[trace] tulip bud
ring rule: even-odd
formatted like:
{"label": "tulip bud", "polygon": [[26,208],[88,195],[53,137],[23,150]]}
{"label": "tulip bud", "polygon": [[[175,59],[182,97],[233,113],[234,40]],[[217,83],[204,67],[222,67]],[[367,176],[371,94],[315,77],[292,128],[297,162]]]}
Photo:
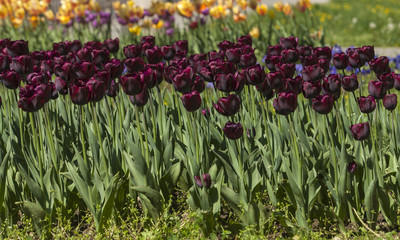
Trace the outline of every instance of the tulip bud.
{"label": "tulip bud", "polygon": [[218,44],[217,45],[220,51],[224,52],[228,49],[233,48],[234,45],[235,44],[229,41],[225,40],[223,41]]}
{"label": "tulip bud", "polygon": [[355,68],[359,68],[365,65],[365,61],[362,60],[359,53],[356,49],[349,49],[346,51],[349,58],[349,63],[351,67]]}
{"label": "tulip bud", "polygon": [[349,63],[349,58],[345,53],[341,52],[342,53],[335,53],[333,57],[333,65],[338,69],[346,69],[348,67]]}
{"label": "tulip bud", "polygon": [[139,107],[143,107],[147,102],[149,98],[149,94],[148,90],[146,86],[144,86],[142,90],[139,94],[135,95],[133,95],[129,96],[130,101],[135,105]]}
{"label": "tulip bud", "polygon": [[192,87],[192,91],[196,91],[200,93],[204,92],[205,86],[204,82],[200,76],[196,76],[195,79],[195,80]]}
{"label": "tulip bud", "polygon": [[119,85],[114,81],[116,80],[111,80],[111,82],[108,88],[107,90],[106,88],[105,94],[110,97],[116,97],[116,94],[117,96],[119,89]]}
{"label": "tulip bud", "polygon": [[358,88],[358,84],[357,75],[353,73],[351,76],[343,76],[342,79],[341,84],[344,90],[349,91],[347,92],[352,92],[356,90]]}
{"label": "tulip bud", "polygon": [[332,51],[330,47],[317,47],[313,49],[313,54],[317,56],[317,59],[329,59],[329,61],[332,57]]}
{"label": "tulip bud", "polygon": [[148,43],[146,44],[150,44],[151,48],[154,47],[155,43],[155,37],[150,35],[151,36],[144,36],[142,37],[140,42],[142,45]]}
{"label": "tulip bud", "polygon": [[235,140],[241,138],[243,134],[243,128],[241,124],[239,123],[235,123],[228,121],[225,125],[223,129],[224,133],[225,133],[226,137],[232,140]]}
{"label": "tulip bud", "polygon": [[368,85],[368,90],[371,96],[372,96],[376,99],[382,99],[386,94],[387,88],[387,84],[386,82],[378,81],[370,81]]}
{"label": "tulip bud", "polygon": [[299,54],[297,49],[295,48],[291,49],[286,49],[282,50],[281,54],[282,58],[282,62],[287,63],[294,63],[298,61],[299,59]]}
{"label": "tulip bud", "polygon": [[208,188],[211,186],[211,178],[209,173],[205,174],[202,174],[202,179],[198,176],[194,176],[194,178],[195,182],[198,187],[203,188],[203,183],[204,181],[204,185],[207,189]]}
{"label": "tulip bud", "polygon": [[19,74],[14,71],[7,71],[2,73],[1,74],[1,79],[4,86],[9,89],[16,89],[19,87],[21,80],[21,78]]}
{"label": "tulip bud", "polygon": [[400,74],[394,74],[394,87],[396,90],[400,90]]}
{"label": "tulip bud", "polygon": [[93,50],[91,53],[93,61],[94,64],[98,66],[103,64],[108,61],[109,61],[110,57],[109,53],[107,49],[102,49],[104,50]]}
{"label": "tulip bud", "polygon": [[324,95],[320,95],[316,97],[316,98],[312,100],[312,108],[316,111],[321,114],[328,114],[333,109],[334,101],[332,95],[328,94]]}
{"label": "tulip bud", "polygon": [[188,51],[188,41],[186,40],[179,40],[181,41],[176,41],[173,45],[173,46],[176,52],[177,51],[182,51],[186,54]]}
{"label": "tulip bud", "polygon": [[95,70],[95,66],[93,63],[89,62],[80,62],[82,63],[77,63],[74,67],[74,69],[78,78],[79,79],[83,80],[87,80],[91,78],[94,74]]}
{"label": "tulip bud", "polygon": [[262,83],[262,82],[265,78],[265,73],[264,68],[257,64],[258,65],[252,66],[246,69],[245,74],[247,79],[247,83],[251,84],[252,85],[257,85]]}
{"label": "tulip bud", "polygon": [[372,59],[369,63],[371,70],[375,72],[377,74],[383,74],[391,72],[389,64],[389,60],[386,56],[382,56],[382,57]]}
{"label": "tulip bud", "polygon": [[141,53],[142,50],[141,45],[128,45],[123,48],[123,52],[127,59],[129,58],[133,58],[140,57]]}
{"label": "tulip bud", "polygon": [[281,46],[282,46],[283,49],[289,49],[296,48],[298,43],[298,39],[299,38],[295,37],[292,36],[287,38],[281,37],[279,41]]}
{"label": "tulip bud", "polygon": [[255,53],[246,53],[248,54],[244,54],[240,56],[240,61],[239,65],[244,68],[247,67],[248,67],[252,66],[256,64],[257,60],[254,54]]}
{"label": "tulip bud", "polygon": [[140,78],[140,75],[133,73],[119,77],[119,83],[120,83],[124,92],[128,95],[134,95],[139,94],[142,90],[144,85]]}
{"label": "tulip bud", "polygon": [[267,74],[266,75],[266,79],[268,82],[268,84],[271,88],[279,91],[280,90],[284,87],[284,80],[285,78],[283,73],[281,72],[271,72]]}
{"label": "tulip bud", "polygon": [[153,64],[159,63],[162,60],[163,54],[161,50],[158,46],[156,46],[150,49],[147,49],[145,52],[146,60],[147,58],[148,63]]}
{"label": "tulip bud", "polygon": [[369,96],[365,97],[361,97],[357,98],[358,104],[361,112],[366,113],[370,113],[374,111],[376,107],[376,102],[374,98],[375,97]]}
{"label": "tulip bud", "polygon": [[302,89],[302,86],[303,80],[301,76],[297,76],[293,79],[294,78],[287,78],[286,81],[284,89],[284,91],[291,92],[293,92],[297,94],[301,93]]}
{"label": "tulip bud", "polygon": [[360,141],[365,140],[369,137],[370,131],[369,123],[368,122],[366,123],[361,123],[352,125],[350,128],[352,135],[356,141],[357,140]]}
{"label": "tulip bud", "polygon": [[161,50],[164,56],[164,59],[168,61],[172,59],[173,58],[175,54],[175,50],[172,45],[166,45],[161,47]]}
{"label": "tulip bud", "polygon": [[45,102],[43,98],[43,92],[36,90],[34,86],[26,85],[24,88],[20,87],[18,106],[20,108],[24,111],[29,112],[33,112],[37,111],[41,108],[42,108]]}
{"label": "tulip bud", "polygon": [[347,171],[351,173],[354,173],[356,169],[357,165],[355,161],[351,161],[353,162],[348,163],[347,167]]}
{"label": "tulip bud", "polygon": [[186,93],[190,91],[193,85],[193,81],[194,75],[193,69],[190,67],[188,67],[185,69],[180,73],[176,74],[172,80],[172,83],[175,89],[180,92],[182,93]]}
{"label": "tulip bud", "polygon": [[277,65],[280,61],[281,62],[282,57],[281,56],[267,55],[265,59],[265,63],[268,69],[272,72],[276,71],[276,63]]}
{"label": "tulip bud", "polygon": [[282,45],[276,45],[272,46],[269,46],[267,49],[267,55],[280,56],[281,54],[282,49]]}
{"label": "tulip bud", "polygon": [[340,77],[338,74],[330,74],[328,77],[324,78],[323,85],[324,90],[329,93],[331,94],[340,93],[341,88]]}
{"label": "tulip bud", "polygon": [[238,64],[240,61],[240,57],[242,53],[241,48],[231,48],[226,50],[225,55],[228,61],[233,62],[231,63]]}
{"label": "tulip bud", "polygon": [[3,72],[10,69],[10,65],[11,59],[8,55],[0,55],[0,72]]}
{"label": "tulip bud", "polygon": [[240,98],[236,95],[233,94],[227,97],[221,97],[216,104],[213,103],[214,108],[221,114],[225,116],[231,116],[235,114],[239,111],[240,107],[240,102],[241,104]]}
{"label": "tulip bud", "polygon": [[90,99],[90,91],[88,86],[84,85],[84,83],[80,81],[79,81],[75,83],[71,85],[70,84],[69,90],[71,99],[74,104],[79,105],[84,105],[88,103]]}
{"label": "tulip bud", "polygon": [[393,88],[394,84],[395,77],[395,73],[391,72],[388,73],[383,74],[379,74],[378,76],[379,80],[386,83],[386,86],[388,90],[392,88]]}
{"label": "tulip bud", "polygon": [[107,50],[111,53],[117,53],[119,49],[119,39],[117,38],[113,39],[106,39],[103,43],[103,44]]}
{"label": "tulip bud", "polygon": [[13,58],[17,56],[26,55],[30,54],[29,53],[28,41],[21,40],[17,40],[15,41],[9,41],[9,42],[6,47],[6,50],[9,56]]}
{"label": "tulip bud", "polygon": [[111,59],[111,60],[104,64],[104,69],[108,71],[110,73],[110,77],[111,79],[115,79],[121,76],[123,72],[124,68],[124,66],[123,62],[118,59]]}
{"label": "tulip bud", "polygon": [[313,81],[313,82],[321,80],[323,78],[324,72],[322,68],[319,65],[315,64],[311,66],[305,66],[301,72],[303,80],[306,82],[309,81]]}
{"label": "tulip bud", "polygon": [[97,102],[104,98],[106,86],[105,82],[96,80],[97,79],[92,78],[85,84],[88,88],[89,89],[90,101],[93,102]]}
{"label": "tulip bud", "polygon": [[196,91],[195,91],[188,93],[184,94],[181,98],[183,104],[187,111],[191,112],[195,111],[200,108],[201,104],[201,99],[200,94]]}
{"label": "tulip bud", "polygon": [[363,60],[361,61],[367,62],[371,61],[375,56],[374,46],[364,46],[358,49],[358,50],[360,57]]}
{"label": "tulip bud", "polygon": [[131,73],[135,73],[143,69],[145,64],[143,60],[139,57],[135,57],[137,58],[130,58],[126,59],[124,63],[125,63],[125,67],[126,67],[128,72]]}
{"label": "tulip bud", "polygon": [[305,98],[310,99],[314,98],[320,94],[321,90],[321,85],[319,81],[316,82],[306,81],[303,82],[302,91]]}
{"label": "tulip bud", "polygon": [[208,108],[204,109],[202,109],[202,113],[205,118],[208,119],[210,118],[210,109]]}
{"label": "tulip bud", "polygon": [[390,111],[394,110],[396,108],[397,104],[397,95],[395,94],[390,94],[386,95],[383,99],[383,104],[386,109]]}
{"label": "tulip bud", "polygon": [[287,115],[293,112],[294,112],[297,107],[297,96],[295,93],[291,92],[282,92],[278,94],[278,98],[277,98],[273,100],[273,106],[276,112],[277,113],[283,115]]}
{"label": "tulip bud", "polygon": [[29,74],[32,70],[32,66],[33,68],[31,57],[28,55],[20,55],[22,56],[17,56],[12,58],[12,62],[10,64],[10,70],[12,70],[22,75],[24,75]]}

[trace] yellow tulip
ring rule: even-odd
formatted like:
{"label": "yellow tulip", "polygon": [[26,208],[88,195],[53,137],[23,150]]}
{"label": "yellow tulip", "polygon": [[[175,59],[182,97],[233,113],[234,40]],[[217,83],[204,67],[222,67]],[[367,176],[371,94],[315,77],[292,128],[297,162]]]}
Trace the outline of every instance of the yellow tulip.
{"label": "yellow tulip", "polygon": [[157,24],[153,24],[152,27],[152,28],[156,29],[159,29],[163,27],[164,25],[164,21],[160,20],[159,20]]}
{"label": "yellow tulip", "polygon": [[241,8],[244,10],[246,10],[248,2],[245,0],[237,0],[237,3],[240,7]]}
{"label": "yellow tulip", "polygon": [[253,27],[251,31],[249,33],[250,36],[254,38],[258,38],[260,35],[260,31],[258,27]]}
{"label": "yellow tulip", "polygon": [[8,13],[6,7],[4,5],[0,5],[0,17],[1,19],[5,19],[8,15]]}
{"label": "yellow tulip", "polygon": [[138,36],[139,34],[140,36],[141,28],[139,26],[135,25],[136,26],[129,27],[129,32],[133,34]]}
{"label": "yellow tulip", "polygon": [[121,8],[121,3],[118,1],[116,1],[112,3],[113,8],[117,11]]}
{"label": "yellow tulip", "polygon": [[293,12],[291,7],[287,2],[283,7],[283,13],[286,15],[291,15]]}
{"label": "yellow tulip", "polygon": [[257,5],[256,11],[259,15],[263,16],[266,15],[268,8],[266,5],[262,4],[258,6]]}
{"label": "yellow tulip", "polygon": [[282,12],[283,10],[283,6],[282,2],[278,1],[280,2],[275,3],[274,6],[275,10],[278,12]]}
{"label": "yellow tulip", "polygon": [[192,17],[194,9],[194,7],[192,3],[186,0],[181,0],[181,1],[177,3],[177,9],[179,13],[180,14],[185,17],[189,18]]}
{"label": "yellow tulip", "polygon": [[49,20],[54,20],[54,14],[52,10],[48,10],[43,13],[45,17]]}
{"label": "yellow tulip", "polygon": [[23,22],[23,19],[15,18],[11,18],[11,22],[14,28],[17,28],[21,26]]}

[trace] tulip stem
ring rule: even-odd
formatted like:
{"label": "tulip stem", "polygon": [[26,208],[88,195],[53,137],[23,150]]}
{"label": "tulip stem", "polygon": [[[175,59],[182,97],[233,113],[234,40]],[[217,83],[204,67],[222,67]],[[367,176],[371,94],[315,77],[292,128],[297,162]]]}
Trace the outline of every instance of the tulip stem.
{"label": "tulip stem", "polygon": [[332,149],[333,153],[333,164],[334,170],[335,182],[335,186],[339,186],[337,185],[338,175],[338,169],[336,153],[334,141],[332,129],[333,128],[329,127],[329,119],[327,114],[325,115],[327,126],[329,129],[329,135]]}
{"label": "tulip stem", "polygon": [[103,160],[106,167],[107,163],[104,150],[103,143],[100,132],[99,127],[99,125],[97,115],[95,109],[95,104],[97,103],[91,103],[90,105],[92,112],[92,117],[94,118],[94,122],[96,134],[99,142],[101,154]]}
{"label": "tulip stem", "polygon": [[85,145],[85,141],[83,129],[83,121],[84,115],[83,106],[79,106],[79,112],[80,128],[81,140],[83,155],[84,160],[86,164],[88,164],[87,157],[86,149]]}
{"label": "tulip stem", "polygon": [[43,166],[42,157],[40,153],[37,151],[39,151],[39,147],[37,131],[36,132],[35,122],[33,114],[35,113],[31,112],[29,114],[30,119],[31,127],[34,137],[34,145],[36,152],[38,160],[39,173],[40,177],[41,184],[40,184],[43,191],[44,191],[43,180]]}
{"label": "tulip stem", "polygon": [[[24,140],[23,125],[22,121],[23,119],[22,110],[20,107],[18,110],[19,117],[18,118],[19,124],[20,140],[21,147],[23,150],[24,144]],[[13,92],[14,92],[14,94],[17,104],[18,102],[18,96],[16,88]]]}
{"label": "tulip stem", "polygon": [[144,149],[142,135],[141,127],[140,122],[139,113],[139,109],[135,104],[134,112],[135,110],[136,125],[139,137],[141,148],[142,155],[146,154],[144,153]]}
{"label": "tulip stem", "polygon": [[394,115],[392,110],[391,112],[391,119],[392,129],[392,133],[394,138],[395,146],[395,155],[399,154],[398,153],[397,140],[395,128],[394,121]]}
{"label": "tulip stem", "polygon": [[56,161],[57,161],[57,156],[55,150],[53,134],[52,135],[51,129],[48,110],[48,105],[45,105],[44,107],[44,111],[42,111],[46,127],[45,130],[46,128],[47,137],[49,142],[53,160],[53,164],[55,169],[58,174],[59,171],[59,167]]}
{"label": "tulip stem", "polygon": [[146,162],[148,167],[150,167],[149,156],[149,148],[147,132],[148,128],[147,130],[147,125],[146,121],[144,107],[142,110],[142,119],[144,130],[145,141],[146,157],[145,155],[146,159]]}
{"label": "tulip stem", "polygon": [[[156,131],[157,127],[155,121],[156,117],[157,117],[155,113],[154,104],[152,96],[149,97],[150,101],[150,108],[152,124],[153,125],[152,127],[153,137],[153,141],[156,142]],[[161,125],[161,122],[160,123]]]}

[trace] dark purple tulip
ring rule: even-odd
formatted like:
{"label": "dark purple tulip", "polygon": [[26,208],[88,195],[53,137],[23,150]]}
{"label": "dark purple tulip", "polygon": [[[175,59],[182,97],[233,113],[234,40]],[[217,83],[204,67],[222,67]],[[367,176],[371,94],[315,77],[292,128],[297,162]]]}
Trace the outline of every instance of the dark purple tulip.
{"label": "dark purple tulip", "polygon": [[382,56],[382,57],[372,59],[369,63],[371,70],[375,72],[377,74],[382,74],[389,73],[391,70],[389,64],[389,60],[386,56]]}
{"label": "dark purple tulip", "polygon": [[83,80],[87,80],[91,78],[94,74],[95,70],[95,66],[93,63],[89,62],[80,62],[82,63],[77,63],[74,67],[74,69],[78,78],[79,79]]}
{"label": "dark purple tulip", "polygon": [[238,64],[240,62],[240,58],[242,54],[241,48],[230,48],[232,49],[228,49],[225,51],[225,55],[227,59],[227,60],[235,64]]}
{"label": "dark purple tulip", "polygon": [[209,62],[209,66],[211,70],[211,71],[214,75],[224,73],[222,74],[235,73],[236,71],[236,69],[233,63],[226,61],[216,60],[218,61],[215,61]]}
{"label": "dark purple tulip", "polygon": [[297,96],[295,93],[291,92],[282,92],[280,93],[279,93],[277,98],[273,100],[273,106],[276,112],[277,113],[281,115],[287,115],[293,112],[294,112],[297,107]]}
{"label": "dark purple tulip", "polygon": [[116,97],[118,93],[119,89],[119,85],[114,81],[116,80],[111,80],[110,86],[109,86],[107,90],[106,88],[105,94],[110,97]]}
{"label": "dark purple tulip", "polygon": [[90,92],[89,87],[84,84],[84,82],[80,81],[70,85],[69,87],[69,91],[72,102],[77,105],[84,105],[88,103],[90,99]]}
{"label": "dark purple tulip", "polygon": [[279,91],[280,90],[284,87],[284,81],[285,77],[282,72],[278,71],[280,72],[271,72],[267,74],[266,75],[266,79],[268,82],[268,84],[271,88]]}
{"label": "dark purple tulip", "polygon": [[205,108],[207,109],[202,109],[202,113],[205,118],[208,119],[210,118],[210,112],[209,108]]}
{"label": "dark purple tulip", "polygon": [[[92,62],[92,51],[96,51],[88,48],[83,48],[81,49],[75,53],[75,57],[78,63],[79,62]],[[100,50],[95,50],[98,51]]]}
{"label": "dark purple tulip", "polygon": [[317,56],[318,59],[329,59],[329,61],[332,57],[332,51],[330,47],[317,47],[313,49],[313,53]]}
{"label": "dark purple tulip", "polygon": [[68,85],[67,81],[65,81],[61,78],[60,77],[56,77],[55,80],[55,87],[58,92],[63,95],[67,94],[68,92]]}
{"label": "dark purple tulip", "polygon": [[234,45],[235,44],[229,41],[225,40],[221,42],[217,45],[220,51],[224,52],[228,49],[232,48]]}
{"label": "dark purple tulip", "polygon": [[3,72],[10,69],[11,58],[7,55],[0,55],[0,72]]}
{"label": "dark purple tulip", "polygon": [[0,95],[0,109],[2,105],[2,100]]}
{"label": "dark purple tulip", "polygon": [[282,61],[285,63],[294,63],[298,61],[299,59],[299,54],[297,49],[295,48],[291,49],[288,49],[282,50],[281,54],[282,58]]}
{"label": "dark purple tulip", "polygon": [[390,111],[394,110],[396,108],[397,104],[397,95],[395,94],[390,94],[386,95],[383,99],[383,104],[386,109]]}
{"label": "dark purple tulip", "polygon": [[[174,78],[177,74],[181,72],[181,70],[176,66],[172,66],[170,65],[165,67],[163,72],[164,76],[164,77],[168,83],[172,84],[172,82]],[[212,79],[211,80],[212,82]]]}
{"label": "dark purple tulip", "polygon": [[252,39],[250,35],[248,34],[244,36],[241,36],[241,37],[237,39],[237,43],[239,43],[243,45],[247,45],[251,46],[252,44]]}
{"label": "dark purple tulip", "polygon": [[205,173],[207,174],[202,174],[202,176],[203,182],[199,176],[194,176],[194,178],[195,182],[198,187],[203,188],[203,183],[204,181],[204,186],[205,188],[209,188],[211,185],[211,178],[209,173]]}
{"label": "dark purple tulip", "polygon": [[1,81],[6,88],[11,89],[16,89],[19,87],[21,80],[21,78],[19,74],[14,71],[6,71],[1,74]]}
{"label": "dark purple tulip", "polygon": [[368,85],[368,90],[371,96],[372,96],[376,99],[382,99],[386,94],[387,88],[387,84],[386,82],[378,81],[370,81]]}
{"label": "dark purple tulip", "polygon": [[10,39],[0,39],[0,48],[5,48],[11,43]]}
{"label": "dark purple tulip", "polygon": [[265,78],[265,73],[264,68],[258,64],[254,66],[252,66],[246,69],[245,74],[247,79],[247,83],[253,85],[258,85],[262,83]]}
{"label": "dark purple tulip", "polygon": [[311,66],[317,64],[318,64],[318,60],[316,56],[317,55],[308,55],[310,56],[305,56],[301,57],[301,63],[304,67],[307,66]]}
{"label": "dark purple tulip", "polygon": [[20,88],[18,106],[20,108],[24,111],[29,112],[33,112],[37,111],[41,108],[43,107],[44,103],[43,96],[42,92],[38,91],[36,91],[34,86],[33,86],[28,85],[23,88]]}
{"label": "dark purple tulip", "polygon": [[272,98],[273,96],[273,90],[269,84],[267,78],[265,78],[265,79],[261,84],[256,86],[256,88],[267,100]]}
{"label": "dark purple tulip", "polygon": [[243,128],[241,124],[239,123],[235,123],[228,121],[225,125],[223,129],[224,133],[225,133],[226,137],[232,140],[236,140],[243,136]]}
{"label": "dark purple tulip", "polygon": [[108,71],[109,71],[111,80],[112,79],[115,79],[121,76],[123,72],[124,68],[124,63],[118,59],[111,59],[111,60],[104,64],[104,69]]}
{"label": "dark purple tulip", "polygon": [[154,71],[156,78],[157,83],[160,84],[162,82],[163,78],[163,74],[165,66],[163,62],[156,64],[147,64],[147,67],[152,69]]}
{"label": "dark purple tulip", "polygon": [[358,141],[365,140],[369,137],[370,131],[369,123],[367,122],[365,123],[361,123],[352,125],[350,128],[352,135],[353,136],[355,140],[360,140]]}
{"label": "dark purple tulip", "polygon": [[244,68],[247,67],[248,67],[252,66],[256,64],[257,60],[254,54],[255,53],[249,53],[241,55],[240,60],[240,61],[239,65]]}
{"label": "dark purple tulip", "polygon": [[166,45],[161,47],[161,50],[164,56],[164,59],[168,61],[172,59],[175,55],[175,50],[172,45]]}
{"label": "dark purple tulip", "polygon": [[324,78],[323,85],[323,87],[325,91],[331,94],[340,93],[341,87],[340,76],[337,74],[331,74]]}
{"label": "dark purple tulip", "polygon": [[13,58],[14,57],[24,55],[28,55],[29,53],[28,41],[21,40],[17,40],[15,41],[9,41],[9,43],[7,45],[6,50],[8,55]]}
{"label": "dark purple tulip", "polygon": [[365,61],[362,60],[360,55],[357,49],[350,49],[350,48],[346,51],[349,58],[349,63],[351,67],[355,68],[359,68],[365,65]]}
{"label": "dark purple tulip", "polygon": [[150,35],[151,36],[143,36],[140,41],[141,45],[142,44],[148,43],[152,45],[153,48],[155,44],[155,37]]}
{"label": "dark purple tulip", "polygon": [[131,73],[135,73],[143,69],[145,64],[145,62],[139,57],[135,57],[137,58],[130,58],[126,59],[124,63],[125,63],[125,67],[126,67],[128,72]]}
{"label": "dark purple tulip", "polygon": [[310,99],[317,97],[320,94],[321,90],[321,85],[320,81],[313,82],[311,81],[303,81],[302,92],[305,98]]}
{"label": "dark purple tulip", "polygon": [[139,94],[131,96],[129,96],[130,101],[135,105],[139,107],[143,107],[148,101],[149,97],[149,93],[147,88],[145,85],[142,90]]}
{"label": "dark purple tulip", "polygon": [[54,68],[54,74],[59,77],[68,82],[72,82],[76,80],[78,78],[74,69],[74,65],[70,63],[67,62],[61,65],[55,65]]}
{"label": "dark purple tulip", "polygon": [[109,53],[107,49],[102,49],[104,50],[94,50],[91,52],[93,61],[95,65],[101,65],[109,61],[110,57]]}
{"label": "dark purple tulip", "polygon": [[289,49],[296,48],[298,43],[298,38],[296,37],[290,36],[292,37],[283,38],[282,36],[279,41],[281,46],[282,46],[283,49]]}
{"label": "dark purple tulip", "polygon": [[10,64],[10,70],[13,70],[18,73],[22,75],[24,75],[29,74],[32,70],[32,66],[33,68],[31,57],[28,55],[23,55],[15,57],[14,58],[13,56],[12,61]]}
{"label": "dark purple tulip", "polygon": [[45,52],[43,51],[33,51],[35,52],[31,52],[30,56],[31,56],[32,65],[40,65],[41,61],[42,61],[46,59]]}
{"label": "dark purple tulip", "polygon": [[173,45],[173,46],[176,52],[177,51],[182,51],[186,53],[188,52],[188,41],[186,40],[179,40],[181,41],[176,41]]}
{"label": "dark purple tulip", "polygon": [[355,91],[358,87],[359,86],[358,84],[357,75],[353,73],[352,75],[348,76],[343,76],[342,79],[341,84],[343,89],[349,92],[351,92]]}
{"label": "dark purple tulip", "polygon": [[236,82],[233,74],[231,73],[227,74],[218,74],[214,77],[215,83],[215,85],[217,89],[223,92],[229,92],[234,91],[236,86]]}
{"label": "dark purple tulip", "polygon": [[72,41],[68,43],[70,51],[72,52],[76,52],[80,50],[82,48],[82,44],[81,41],[77,40],[73,40],[75,41]]}
{"label": "dark purple tulip", "polygon": [[140,57],[141,53],[142,50],[141,45],[128,45],[123,48],[123,52],[127,59],[128,58],[133,58]]}
{"label": "dark purple tulip", "polygon": [[201,99],[200,94],[196,91],[192,91],[194,92],[187,93],[182,95],[181,99],[184,106],[187,111],[191,112],[195,111],[200,108],[201,104]]}
{"label": "dark purple tulip", "polygon": [[97,102],[104,98],[106,86],[105,82],[96,80],[97,79],[91,78],[85,85],[88,87],[89,91],[90,100],[89,101],[93,102]]}
{"label": "dark purple tulip", "polygon": [[324,74],[329,72],[330,64],[330,59],[328,59],[322,58],[318,60],[318,64],[323,70]]}
{"label": "dark purple tulip", "polygon": [[159,63],[162,59],[163,58],[163,54],[161,50],[162,49],[157,46],[154,47],[150,49],[145,50],[145,55],[148,62],[148,63],[153,64]]}
{"label": "dark purple tulip", "polygon": [[313,52],[313,48],[309,46],[298,46],[297,48],[299,52],[299,55],[302,57],[311,55]]}
{"label": "dark purple tulip", "polygon": [[269,46],[267,49],[267,55],[279,56],[281,55],[282,47],[281,45],[276,45],[272,46]]}
{"label": "dark purple tulip", "polygon": [[387,90],[388,89],[389,89],[393,88],[394,84],[395,77],[395,73],[391,72],[388,73],[384,74],[382,74],[378,75],[379,80],[386,83]]}
{"label": "dark purple tulip", "polygon": [[276,71],[276,63],[277,65],[280,61],[281,63],[281,56],[269,55],[267,55],[265,59],[265,63],[268,69],[273,72]]}
{"label": "dark purple tulip", "polygon": [[363,60],[361,61],[367,62],[371,61],[375,56],[374,46],[362,46],[364,47],[360,47],[358,50],[360,57]]}
{"label": "dark purple tulip", "polygon": [[51,99],[53,92],[53,88],[51,84],[47,83],[45,84],[43,84],[33,85],[35,89],[36,92],[41,94],[42,96],[42,98],[43,104],[47,102]]}
{"label": "dark purple tulip", "polygon": [[190,91],[193,85],[194,73],[193,69],[191,67],[187,67],[182,71],[180,73],[176,74],[172,80],[172,83],[175,89],[176,90],[182,93],[186,93]]}
{"label": "dark purple tulip", "polygon": [[235,85],[234,90],[236,93],[240,93],[242,91],[247,80],[246,74],[245,70],[241,70],[243,71],[237,71],[234,75]]}
{"label": "dark purple tulip", "polygon": [[366,113],[370,113],[374,111],[376,107],[376,102],[374,98],[374,97],[370,96],[365,97],[361,97],[357,98],[358,104],[361,112]]}
{"label": "dark purple tulip", "polygon": [[40,73],[35,72],[28,74],[28,76],[26,78],[26,83],[30,85],[35,85],[45,83],[43,84],[47,84],[51,79],[51,75],[48,73]]}
{"label": "dark purple tulip", "polygon": [[342,52],[340,53],[335,53],[333,56],[333,65],[338,69],[346,69],[348,67],[349,63],[349,58],[347,54]]}
{"label": "dark purple tulip", "polygon": [[314,99],[312,99],[312,108],[316,111],[321,114],[328,114],[333,109],[334,101],[332,95],[328,94],[324,95],[320,95],[318,96]]}
{"label": "dark purple tulip", "polygon": [[128,95],[134,95],[139,94],[142,90],[144,85],[143,82],[142,82],[139,74],[132,73],[120,77],[119,79],[119,83],[120,83],[124,92]]}
{"label": "dark purple tulip", "polygon": [[204,82],[200,76],[196,76],[192,87],[192,91],[196,91],[200,93],[204,92],[205,86]]}
{"label": "dark purple tulip", "polygon": [[396,90],[400,90],[400,74],[394,74],[394,87]]}
{"label": "dark purple tulip", "polygon": [[119,39],[117,38],[113,39],[106,39],[103,43],[106,49],[111,53],[117,53],[119,49]]}
{"label": "dark purple tulip", "polygon": [[189,59],[188,57],[191,66],[194,67],[195,67],[196,63],[199,62],[206,61],[207,59],[207,54],[199,53],[198,54],[194,54],[190,56],[189,55]]}
{"label": "dark purple tulip", "polygon": [[210,68],[208,67],[203,67],[198,73],[201,78],[205,81],[212,82],[213,80],[213,75]]}
{"label": "dark purple tulip", "polygon": [[221,97],[216,104],[213,103],[214,108],[221,114],[225,116],[231,116],[235,114],[239,111],[240,107],[240,102],[241,104],[240,98],[236,95],[233,94],[227,97]]}
{"label": "dark purple tulip", "polygon": [[276,66],[277,71],[281,71],[285,78],[289,78],[293,77],[294,74],[296,69],[295,66],[295,64],[289,63],[278,63]]}
{"label": "dark purple tulip", "polygon": [[67,55],[69,51],[69,47],[67,43],[68,42],[59,42],[57,43],[53,43],[53,51],[56,51],[60,53],[60,55]]}
{"label": "dark purple tulip", "polygon": [[348,163],[347,167],[347,171],[351,173],[354,173],[356,169],[357,165],[355,161],[351,161],[353,162]]}
{"label": "dark purple tulip", "polygon": [[303,80],[301,76],[297,76],[293,79],[294,78],[287,78],[286,81],[284,90],[288,92],[293,92],[297,94],[301,93],[302,89],[302,86]]}
{"label": "dark purple tulip", "polygon": [[224,53],[221,51],[210,51],[212,52],[208,52],[208,57],[209,61],[218,60],[216,59],[224,60]]}
{"label": "dark purple tulip", "polygon": [[151,69],[153,68],[148,67],[148,68],[144,70],[140,73],[140,77],[141,81],[145,83],[148,89],[149,89],[153,88],[156,84],[157,82],[157,78],[155,70]]}

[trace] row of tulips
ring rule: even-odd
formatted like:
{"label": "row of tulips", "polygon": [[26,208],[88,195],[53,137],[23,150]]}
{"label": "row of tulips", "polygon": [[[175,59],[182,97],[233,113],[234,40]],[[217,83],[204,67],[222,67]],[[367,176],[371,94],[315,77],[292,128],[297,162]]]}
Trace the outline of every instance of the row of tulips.
{"label": "row of tulips", "polygon": [[[160,215],[177,187],[189,193],[188,204],[195,209],[201,209],[205,219],[205,235],[213,231],[221,209],[221,198],[228,202],[244,226],[254,225],[267,231],[272,218],[287,227],[309,227],[309,220],[333,216],[342,230],[348,222],[368,221],[374,228],[380,212],[391,227],[396,223],[399,175],[397,164],[398,150],[397,95],[387,93],[399,85],[400,76],[392,72],[387,57],[376,58],[372,46],[350,49],[344,53],[333,53],[330,47],[299,46],[296,37],[281,38],[278,45],[269,46],[265,60],[266,68],[258,64],[250,36],[239,37],[236,42],[224,41],[218,44],[219,50],[187,56],[190,44],[185,40],[158,47],[153,36],[145,36],[137,43],[123,47],[124,59],[111,58],[120,52],[119,39],[110,39],[100,42],[67,41],[53,44],[53,50],[30,52],[27,41],[1,40],[1,105],[0,170],[0,187],[7,193],[0,197],[0,218],[17,221],[17,208],[31,216],[38,230],[46,232],[44,220],[53,221],[58,207],[65,214],[77,206],[91,212],[97,229],[101,232],[114,211],[123,211],[125,202],[137,199],[155,220]],[[291,216],[268,210],[266,203],[279,209],[287,202]],[[359,68],[365,68],[366,62],[373,73],[365,77]],[[328,74],[332,64],[342,74]],[[392,118],[379,107],[381,100]],[[302,71],[296,72],[296,63],[302,64]],[[359,73],[345,71],[348,65]],[[366,77],[379,80],[365,82]],[[259,197],[266,192],[268,197]]]}

